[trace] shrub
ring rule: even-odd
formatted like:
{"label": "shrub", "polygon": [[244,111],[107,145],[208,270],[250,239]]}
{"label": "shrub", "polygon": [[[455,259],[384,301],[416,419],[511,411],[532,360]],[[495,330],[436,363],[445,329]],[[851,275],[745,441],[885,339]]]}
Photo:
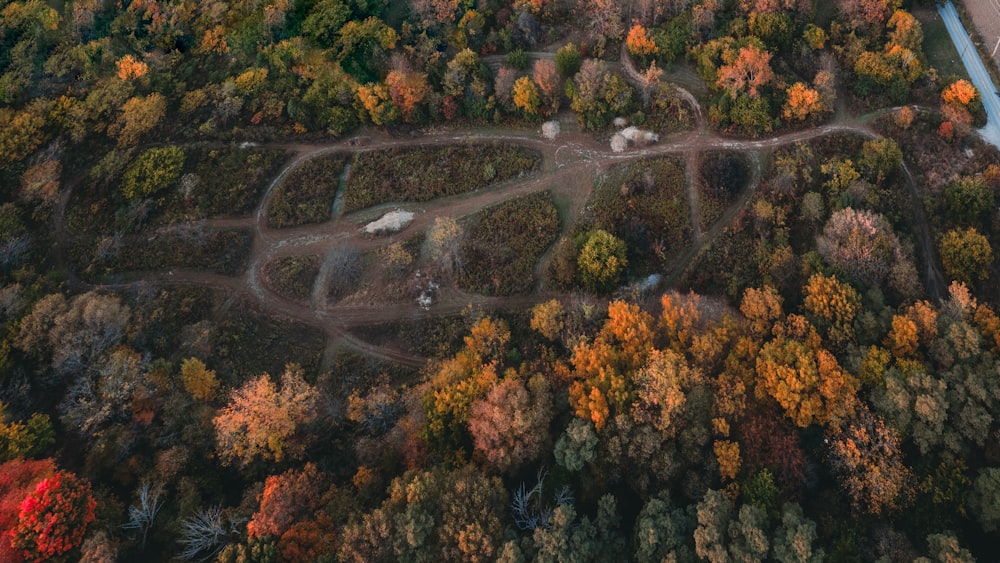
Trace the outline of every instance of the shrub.
{"label": "shrub", "polygon": [[270,286],[280,293],[296,299],[308,299],[314,281],[319,270],[319,260],[317,256],[287,256],[275,260],[267,264],[265,271]]}
{"label": "shrub", "polygon": [[133,201],[150,197],[175,183],[180,176],[184,163],[185,155],[180,147],[165,147],[147,150],[134,161],[125,172],[121,185],[122,192],[128,200]]}
{"label": "shrub", "polygon": [[601,229],[596,229],[586,235],[578,256],[578,274],[583,285],[592,290],[599,291],[607,291],[613,289],[618,282],[621,274],[627,264],[625,243],[613,235]]}

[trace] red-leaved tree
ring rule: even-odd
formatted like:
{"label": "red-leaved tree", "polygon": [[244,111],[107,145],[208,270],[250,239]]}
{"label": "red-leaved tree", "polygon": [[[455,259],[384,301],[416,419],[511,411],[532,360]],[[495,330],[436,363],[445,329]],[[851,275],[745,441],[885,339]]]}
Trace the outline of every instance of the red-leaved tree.
{"label": "red-leaved tree", "polygon": [[66,553],[80,545],[90,522],[94,521],[96,502],[92,497],[90,483],[69,472],[59,472],[37,484],[34,490],[21,503],[17,523],[11,538],[11,546],[21,551],[25,562],[40,562]]}
{"label": "red-leaved tree", "polygon": [[37,460],[15,459],[0,465],[0,561],[18,563],[23,560],[20,550],[11,547],[11,537],[18,520],[21,504],[34,489],[37,484],[55,473],[55,464],[51,459]]}

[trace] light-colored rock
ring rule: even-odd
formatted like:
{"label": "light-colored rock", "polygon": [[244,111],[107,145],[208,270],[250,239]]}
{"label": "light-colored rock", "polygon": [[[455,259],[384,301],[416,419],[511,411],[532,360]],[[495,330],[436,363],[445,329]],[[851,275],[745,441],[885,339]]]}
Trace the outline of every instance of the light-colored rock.
{"label": "light-colored rock", "polygon": [[366,225],[363,230],[369,234],[373,234],[381,232],[389,232],[394,233],[402,230],[413,220],[414,214],[411,212],[400,210],[394,210],[384,215],[379,219]]}
{"label": "light-colored rock", "polygon": [[542,128],[542,134],[544,138],[549,140],[553,140],[557,137],[560,132],[561,128],[560,123],[554,120],[543,123]]}

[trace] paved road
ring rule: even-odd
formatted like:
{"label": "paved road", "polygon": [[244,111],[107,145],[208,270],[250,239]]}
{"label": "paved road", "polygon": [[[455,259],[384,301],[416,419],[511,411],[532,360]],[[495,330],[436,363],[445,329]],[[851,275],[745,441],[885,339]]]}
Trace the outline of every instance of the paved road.
{"label": "paved road", "polygon": [[975,86],[980,92],[988,118],[986,126],[979,130],[980,135],[988,142],[1000,148],[1000,96],[997,91],[986,68],[962,23],[954,6],[950,0],[938,5],[938,9],[953,42],[960,55],[967,70]]}

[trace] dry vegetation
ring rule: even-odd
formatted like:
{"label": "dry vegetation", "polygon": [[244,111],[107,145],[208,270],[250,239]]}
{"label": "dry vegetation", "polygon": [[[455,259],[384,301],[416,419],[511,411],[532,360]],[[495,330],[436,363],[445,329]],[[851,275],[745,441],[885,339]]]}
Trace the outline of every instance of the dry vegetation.
{"label": "dry vegetation", "polygon": [[342,155],[324,155],[312,159],[290,173],[277,189],[268,209],[268,225],[273,228],[293,227],[307,224],[324,222],[330,218],[335,197],[347,158]]}
{"label": "dry vegetation", "polygon": [[350,174],[344,198],[344,211],[352,211],[388,202],[425,201],[444,196],[462,193],[486,187],[534,171],[541,165],[541,155],[535,151],[516,146],[500,144],[479,144],[442,147],[422,147],[366,152],[359,154]]}
{"label": "dry vegetation", "polygon": [[488,295],[507,295],[526,292],[533,287],[535,281],[533,270],[541,254],[557,237],[560,226],[559,218],[550,193],[544,192],[514,199],[478,213],[472,218],[460,251],[462,267],[458,282],[462,288]]}

